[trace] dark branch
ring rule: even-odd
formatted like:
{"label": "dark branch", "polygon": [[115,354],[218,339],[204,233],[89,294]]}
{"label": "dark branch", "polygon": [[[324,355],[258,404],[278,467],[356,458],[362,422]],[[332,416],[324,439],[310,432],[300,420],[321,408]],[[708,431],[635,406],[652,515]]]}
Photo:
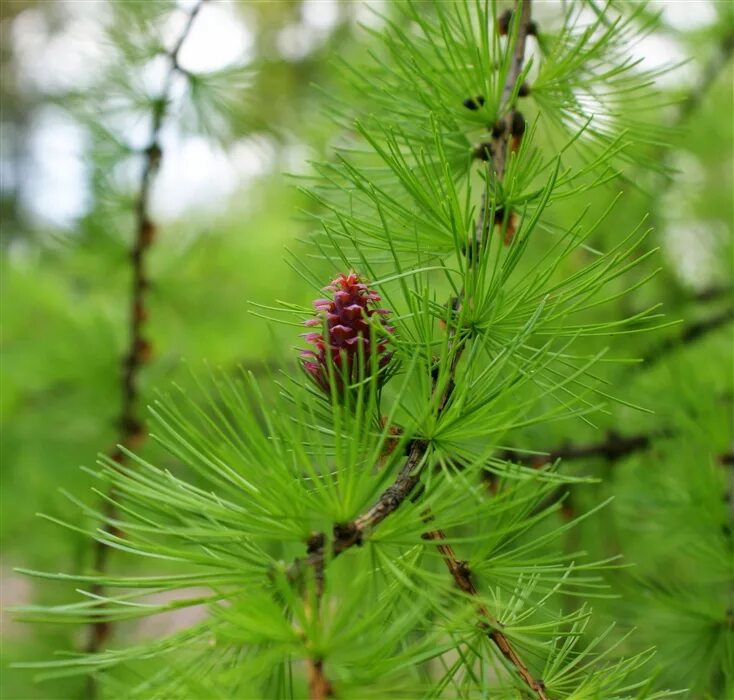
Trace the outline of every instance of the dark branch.
{"label": "dark branch", "polygon": [[[135,237],[130,255],[132,278],[129,312],[129,344],[122,363],[121,389],[122,403],[119,421],[119,444],[128,449],[134,449],[145,439],[144,425],[139,415],[139,376],[141,368],[151,359],[152,347],[142,331],[148,315],[146,294],[149,284],[146,270],[147,254],[155,238],[156,228],[150,214],[150,193],[153,180],[160,166],[162,152],[159,142],[160,134],[167,111],[171,89],[175,75],[179,72],[178,57],[181,48],[205,0],[200,0],[190,12],[185,26],[169,55],[169,68],[161,94],[153,103],[151,130],[148,146],[144,151],[144,159],[135,209]],[[89,654],[99,652],[110,634],[110,623],[105,621],[92,623],[90,638],[86,647]],[[107,567],[108,546],[98,539],[94,544],[94,569],[103,574]],[[116,509],[109,500],[105,500],[104,513],[107,522],[117,517]],[[112,459],[120,465],[125,461],[124,453],[117,447],[111,451]],[[88,689],[89,697],[94,697],[97,689],[91,684]],[[97,595],[102,594],[102,586],[95,586],[92,592]]]}
{"label": "dark branch", "polygon": [[730,286],[719,285],[715,285],[700,290],[694,294],[692,300],[696,302],[702,303],[716,300],[723,297],[727,297],[732,298],[734,295],[734,288]]}
{"label": "dark branch", "polygon": [[501,122],[504,122],[504,127],[498,135],[493,134],[492,142],[493,146],[492,162],[497,178],[501,180],[504,176],[507,159],[507,153],[513,130],[513,123],[518,113],[511,102],[511,98],[517,82],[522,72],[523,68],[528,27],[531,21],[531,0],[516,0],[515,9],[522,4],[520,21],[510,69],[503,88],[501,108],[506,110]]}
{"label": "dark branch", "polygon": [[323,661],[320,659],[310,660],[309,669],[309,696],[310,700],[326,700],[326,698],[333,697],[333,687],[324,674],[323,667]]}
{"label": "dark branch", "polygon": [[[565,445],[546,454],[530,455],[516,450],[505,450],[498,455],[502,459],[539,468],[559,460],[569,460],[602,458],[609,462],[615,462],[629,455],[649,449],[656,439],[673,435],[672,431],[665,429],[656,432],[622,436],[613,431],[609,432],[606,440],[584,445]],[[564,485],[554,490],[538,503],[533,510],[533,514],[539,514],[559,502],[563,502],[563,514],[568,520],[574,516],[574,510],[570,499],[571,493],[570,485]],[[496,488],[496,475],[486,471],[488,483],[492,489]]]}
{"label": "dark branch", "polygon": [[[543,681],[536,679],[519,656],[506,636],[502,631],[502,624],[492,616],[484,605],[478,604],[477,611],[481,619],[479,625],[500,651],[504,657],[517,672],[523,681],[536,695],[539,700],[549,700]],[[472,597],[476,597],[478,592],[472,579],[470,569],[465,561],[458,560],[450,544],[446,542],[444,533],[440,530],[434,530],[424,534],[423,539],[434,542],[457,586],[464,593]]]}
{"label": "dark branch", "polygon": [[[420,480],[420,475],[429,444],[422,440],[413,440],[410,445],[408,457],[394,483],[383,492],[374,505],[350,523],[334,525],[330,549],[330,557],[334,558],[356,545],[360,545],[369,531],[375,527],[397,509],[410,495]],[[322,532],[311,536],[310,542],[318,542],[317,546],[309,546],[310,552],[305,560],[295,560],[288,570],[288,577],[294,579],[299,577],[303,566],[317,567],[323,566],[327,557],[326,541]]]}
{"label": "dark branch", "polygon": [[[309,672],[309,700],[324,700],[329,697],[333,697],[333,688],[324,671],[322,658],[318,657],[308,658]],[[306,614],[318,620],[324,588],[324,565],[323,561],[314,565],[315,600],[312,607],[307,597],[305,604]],[[319,537],[310,539],[308,546],[310,550],[323,546],[323,542]]]}
{"label": "dark branch", "polygon": [[705,67],[695,88],[691,91],[680,105],[678,116],[679,122],[684,122],[699,106],[734,52],[734,32],[730,31],[721,41],[716,52]]}
{"label": "dark branch", "polygon": [[671,435],[669,431],[660,431],[652,433],[643,433],[627,436],[620,435],[613,431],[609,431],[605,440],[594,443],[578,445],[568,444],[544,454],[533,454],[511,449],[504,450],[498,455],[500,459],[532,466],[538,468],[559,460],[571,460],[600,457],[610,461],[616,461],[632,453],[648,449],[654,439]]}
{"label": "dark branch", "polygon": [[716,314],[705,319],[693,322],[683,327],[677,335],[662,342],[644,356],[642,367],[647,369],[659,362],[669,354],[682,346],[693,343],[724,326],[734,320],[734,307],[729,307]]}
{"label": "dark branch", "polygon": [[[361,544],[368,532],[399,508],[419,484],[422,470],[427,461],[430,444],[427,440],[415,439],[409,443],[408,456],[394,483],[384,491],[373,506],[349,523],[334,525],[328,551],[325,533],[315,533],[309,540],[309,552],[305,561],[297,560],[287,570],[289,578],[299,578],[304,565],[323,572],[328,553],[332,559],[354,546]],[[501,109],[505,109],[505,127],[499,135],[493,137],[491,160],[487,162],[488,173],[491,166],[497,179],[503,178],[512,131],[512,124],[517,114],[510,100],[523,66],[527,33],[530,20],[531,0],[518,0],[516,7],[522,2],[522,9],[511,67],[503,91]],[[454,376],[465,346],[457,332],[457,325],[451,324],[448,328],[450,361],[445,381],[439,386],[438,377],[433,390],[434,396],[439,395],[437,414],[441,415],[450,401],[454,388]],[[522,679],[537,695],[540,700],[547,700],[542,684],[534,679],[505,636],[496,628],[487,633],[503,655],[516,669]],[[483,196],[477,228],[477,240],[481,243],[485,220],[486,202]],[[465,593],[476,595],[476,591],[466,572],[466,578],[454,579],[465,586]],[[317,684],[322,677],[320,661],[318,666],[312,665],[312,677]],[[449,547],[445,558],[453,575],[451,562],[456,562]],[[480,607],[484,625],[490,624],[487,611]],[[463,289],[459,297],[459,304],[463,299]]]}

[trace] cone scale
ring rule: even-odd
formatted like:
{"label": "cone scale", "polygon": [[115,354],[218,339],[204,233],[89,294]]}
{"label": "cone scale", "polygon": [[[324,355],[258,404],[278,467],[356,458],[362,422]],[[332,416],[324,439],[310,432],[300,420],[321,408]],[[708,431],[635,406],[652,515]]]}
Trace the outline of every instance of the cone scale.
{"label": "cone scale", "polygon": [[[368,376],[375,365],[380,375],[390,362],[391,354],[387,349],[389,337],[395,330],[386,323],[389,310],[377,307],[380,296],[361,281],[358,274],[351,272],[339,274],[324,290],[332,293],[331,298],[316,299],[313,304],[317,316],[304,322],[305,326],[313,328],[321,327],[321,331],[312,331],[302,335],[313,348],[301,350],[301,362],[307,374],[325,393],[331,394],[331,375],[338,394],[342,395],[348,386]],[[382,330],[373,328],[375,315]]]}

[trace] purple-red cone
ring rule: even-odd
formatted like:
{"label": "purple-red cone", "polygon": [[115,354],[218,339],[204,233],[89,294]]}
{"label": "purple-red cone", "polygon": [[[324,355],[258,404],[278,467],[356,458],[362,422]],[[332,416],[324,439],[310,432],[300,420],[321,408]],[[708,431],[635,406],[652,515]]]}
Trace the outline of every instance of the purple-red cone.
{"label": "purple-red cone", "polygon": [[[323,391],[330,395],[330,363],[338,394],[344,393],[344,379],[349,385],[357,382],[369,374],[373,366],[373,356],[376,356],[378,371],[382,370],[390,363],[391,354],[387,350],[388,335],[395,329],[387,325],[386,316],[391,312],[375,306],[381,297],[362,282],[357,274],[351,272],[347,274],[341,274],[323,290],[333,292],[333,299],[317,299],[313,303],[317,316],[304,322],[304,326],[315,327],[326,325],[328,338],[321,332],[316,331],[303,334],[305,339],[315,348],[301,351],[301,359],[304,369]],[[384,333],[372,328],[370,319],[377,314]],[[363,363],[359,362],[362,355]]]}

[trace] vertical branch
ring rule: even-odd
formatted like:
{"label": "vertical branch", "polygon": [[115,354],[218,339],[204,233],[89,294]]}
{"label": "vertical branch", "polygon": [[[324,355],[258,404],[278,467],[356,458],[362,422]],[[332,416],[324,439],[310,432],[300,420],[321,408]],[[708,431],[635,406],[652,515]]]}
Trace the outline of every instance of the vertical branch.
{"label": "vertical branch", "polygon": [[[159,142],[161,130],[166,116],[174,77],[180,70],[178,58],[182,46],[204,1],[200,0],[190,12],[182,31],[169,54],[169,66],[160,95],[152,104],[150,140],[143,153],[144,159],[135,209],[135,232],[130,258],[132,276],[129,307],[129,340],[127,349],[122,361],[121,390],[121,407],[119,421],[119,444],[128,449],[135,449],[145,438],[144,425],[139,413],[139,375],[142,368],[150,359],[152,352],[151,342],[144,336],[143,327],[148,315],[146,293],[150,284],[147,274],[147,253],[153,242],[157,230],[150,213],[150,198],[152,184],[161,162],[162,150]],[[110,634],[110,623],[106,621],[94,621],[91,625],[90,634],[86,649],[90,653],[99,652]],[[104,574],[107,567],[109,547],[103,542],[98,540],[94,542],[93,565],[98,574]],[[103,510],[106,523],[117,518],[117,509],[109,500],[105,500]],[[126,454],[116,446],[110,455],[117,464],[124,464]],[[90,698],[96,696],[96,687],[91,679],[87,692]],[[97,596],[103,593],[102,585],[95,585],[92,592]],[[107,532],[120,536],[119,530],[110,525]]]}
{"label": "vertical branch", "polygon": [[724,500],[727,505],[729,519],[722,527],[722,531],[729,554],[729,564],[728,571],[730,583],[726,615],[727,623],[734,628],[734,512],[734,444],[733,442],[730,451],[719,456],[719,463],[725,471]]}
{"label": "vertical branch", "polygon": [[320,659],[311,659],[309,667],[309,696],[310,700],[325,700],[326,698],[333,697],[332,686],[324,674],[323,667],[323,661]]}
{"label": "vertical branch", "polygon": [[[335,525],[330,546],[332,558],[361,543],[364,535],[392,513],[409,497],[420,481],[422,467],[426,464],[430,443],[421,439],[413,439],[410,443],[405,463],[394,481],[369,509],[350,522]],[[489,176],[493,169],[495,177],[501,180],[504,175],[511,139],[517,139],[512,127],[518,115],[511,100],[517,80],[522,72],[528,27],[531,21],[531,0],[518,0],[516,8],[523,3],[511,66],[504,86],[500,108],[506,110],[502,122],[505,128],[496,134],[494,130],[487,166]],[[538,700],[549,700],[542,681],[536,680],[502,631],[500,623],[491,616],[485,607],[480,605],[481,626],[509,664],[515,667],[520,678],[535,694]],[[431,397],[438,400],[437,415],[441,415],[450,401],[454,388],[454,377],[465,346],[454,322],[448,328],[448,347],[450,358],[444,382],[435,377]],[[307,557],[303,560],[295,560],[286,571],[290,580],[299,579],[305,565],[313,570],[318,592],[322,588],[326,555],[327,539],[323,531],[311,535],[307,544]],[[441,531],[437,530],[423,534],[424,539],[436,542],[446,564],[462,591],[475,597],[477,593],[466,565],[458,561]],[[315,658],[310,661],[310,700],[321,700],[332,694],[332,688],[323,671],[323,659]],[[483,231],[486,227],[486,195],[482,200],[481,209],[477,223],[477,243],[481,243]],[[457,313],[465,295],[463,288],[457,299],[450,301],[451,311]],[[427,522],[433,517],[427,511],[424,516]],[[454,313],[449,313],[449,319],[453,320]]]}
{"label": "vertical branch", "polygon": [[[308,660],[309,680],[309,700],[326,700],[326,698],[333,697],[333,688],[325,674],[323,666],[323,659],[318,656],[313,656]],[[306,613],[312,617],[312,621],[318,621],[324,589],[324,562],[323,558],[314,562],[313,567],[315,593],[313,610],[309,610],[308,601],[306,605]],[[310,554],[324,545],[323,533],[317,533],[308,541],[308,553]]]}
{"label": "vertical branch", "polygon": [[721,40],[714,54],[704,68],[695,86],[680,104],[677,123],[682,125],[699,106],[710,89],[725,67],[734,52],[734,31],[729,31]]}
{"label": "vertical branch", "polygon": [[[511,140],[519,137],[515,125],[518,118],[523,119],[511,101],[517,82],[523,70],[526,42],[531,20],[531,0],[516,0],[513,15],[522,7],[510,67],[503,89],[500,110],[504,110],[504,114],[492,130],[492,137],[486,159],[487,177],[494,176],[499,182],[504,178]],[[548,700],[543,682],[535,678],[501,629],[501,625],[489,612],[485,606],[480,604],[477,609],[481,620],[480,625],[509,664],[514,667],[524,684],[535,693],[538,700]],[[456,584],[464,594],[474,597],[478,595],[467,564],[458,560],[451,546],[445,542],[445,534],[438,529],[424,533],[423,539],[434,542]],[[490,226],[486,220],[487,204],[485,191],[482,197],[475,235],[477,245],[481,245]],[[505,243],[511,243],[512,233],[511,212],[505,212],[508,217]],[[426,522],[432,521],[432,515],[428,511],[423,515]],[[479,155],[485,150],[481,147]]]}
{"label": "vertical branch", "polygon": [[522,73],[529,26],[531,22],[531,0],[516,0],[513,15],[517,13],[518,8],[521,4],[521,14],[510,68],[503,89],[500,110],[506,110],[500,121],[504,128],[493,130],[491,156],[488,166],[491,164],[498,180],[503,180],[508,157],[508,149],[513,129],[513,123],[518,113],[515,108],[515,104],[511,104],[511,99],[517,81]]}
{"label": "vertical branch", "polygon": [[[549,700],[543,681],[535,678],[501,629],[502,625],[487,609],[484,605],[478,604],[477,611],[481,619],[479,625],[486,633],[488,637],[500,651],[509,664],[514,667],[522,680],[535,694],[538,700]],[[462,592],[474,598],[479,594],[472,580],[470,570],[466,562],[458,560],[450,544],[445,541],[445,535],[442,530],[438,529],[423,534],[423,539],[434,542],[457,586]]]}

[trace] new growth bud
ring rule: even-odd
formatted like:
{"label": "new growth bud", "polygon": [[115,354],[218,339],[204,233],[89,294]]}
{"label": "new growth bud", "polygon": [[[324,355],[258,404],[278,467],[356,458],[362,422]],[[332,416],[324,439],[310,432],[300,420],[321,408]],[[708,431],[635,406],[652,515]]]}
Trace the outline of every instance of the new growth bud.
{"label": "new growth bud", "polygon": [[475,159],[487,162],[492,158],[493,152],[493,148],[491,142],[482,142],[473,148],[472,153],[472,157]]}
{"label": "new growth bud", "polygon": [[[390,363],[391,355],[387,350],[388,337],[394,330],[387,322],[388,310],[375,307],[381,296],[362,282],[357,274],[351,272],[347,274],[340,274],[325,290],[333,293],[333,299],[316,299],[313,303],[317,317],[304,321],[306,327],[325,327],[326,333],[315,331],[303,334],[307,342],[316,349],[301,350],[301,362],[307,373],[325,393],[330,394],[332,374],[338,395],[343,394],[347,386],[363,379],[372,371],[374,358],[378,372],[384,377],[383,369]],[[372,316],[377,316],[378,328],[373,328]]]}
{"label": "new growth bud", "polygon": [[463,101],[463,106],[472,111],[476,111],[485,104],[485,98],[481,95],[476,95],[478,96],[468,98]]}
{"label": "new growth bud", "polygon": [[526,124],[525,119],[521,112],[515,111],[512,115],[510,134],[511,132],[511,139],[510,148],[511,152],[515,153],[519,150],[522,139],[526,129]]}
{"label": "new growth bud", "polygon": [[507,36],[512,18],[513,14],[512,10],[507,9],[499,17],[497,21],[497,31],[500,36]]}
{"label": "new growth bud", "polygon": [[[508,36],[510,27],[512,21],[513,13],[512,9],[508,9],[499,16],[497,20],[497,31],[500,36]],[[528,36],[537,36],[538,27],[535,21],[530,20],[527,25],[526,32]]]}

